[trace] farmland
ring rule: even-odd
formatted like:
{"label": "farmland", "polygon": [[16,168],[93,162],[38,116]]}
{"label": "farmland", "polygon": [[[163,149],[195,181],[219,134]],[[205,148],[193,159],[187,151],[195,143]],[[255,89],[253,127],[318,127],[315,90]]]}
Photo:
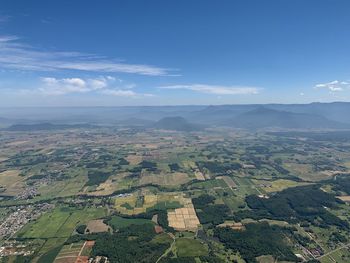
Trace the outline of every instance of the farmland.
{"label": "farmland", "polygon": [[[350,147],[350,142],[338,141],[327,142],[301,139],[287,134],[270,132],[249,134],[241,131],[232,132],[218,128],[209,131],[187,132],[160,131],[152,129],[108,128],[85,130],[25,132],[1,132],[0,187],[0,218],[8,223],[2,227],[7,238],[1,238],[1,245],[6,248],[0,262],[12,262],[22,260],[33,262],[74,262],[107,255],[114,263],[123,260],[133,262],[142,259],[146,262],[253,262],[269,262],[278,258],[280,250],[285,261],[295,262],[295,254],[300,255],[306,260],[316,259],[322,262],[347,262],[349,256],[348,243],[350,216],[348,179],[350,154],[344,147]],[[231,237],[246,243],[255,253],[249,253]],[[262,242],[268,241],[275,245],[270,247],[258,246]],[[31,218],[32,209],[42,209],[35,217]],[[23,215],[23,222],[16,218],[17,214]],[[318,216],[313,215],[310,211],[317,211]],[[141,257],[143,253],[148,253],[146,258]],[[10,225],[16,226],[12,232]]]}

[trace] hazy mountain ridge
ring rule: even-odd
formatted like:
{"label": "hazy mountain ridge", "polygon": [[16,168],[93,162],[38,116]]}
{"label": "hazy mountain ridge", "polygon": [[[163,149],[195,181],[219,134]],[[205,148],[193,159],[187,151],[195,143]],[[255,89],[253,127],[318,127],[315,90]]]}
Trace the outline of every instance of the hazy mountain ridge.
{"label": "hazy mountain ridge", "polygon": [[331,120],[319,115],[302,113],[296,113],[285,111],[280,111],[263,107],[261,107],[251,111],[241,114],[231,120],[230,124],[226,122],[222,124],[227,124],[234,127],[241,128],[252,129],[271,128],[275,127],[279,128],[296,129],[343,129],[350,128],[350,124],[345,124]]}
{"label": "hazy mountain ridge", "polygon": [[36,124],[41,123],[64,124],[68,124],[72,125],[78,123],[118,125],[135,125],[148,127],[164,118],[172,118],[176,116],[183,118],[189,123],[195,123],[206,126],[225,126],[250,129],[255,128],[275,127],[288,128],[319,128],[340,129],[349,128],[350,120],[350,103],[346,102],[328,103],[292,104],[258,104],[236,105],[213,105],[207,106],[203,105],[175,106],[154,106],[110,107],[86,107],[76,108],[72,107],[62,108],[4,108],[0,109],[0,125],[7,126],[15,124]]}
{"label": "hazy mountain ridge", "polygon": [[203,128],[199,125],[194,124],[189,122],[185,119],[182,117],[177,116],[173,117],[166,117],[161,119],[151,126],[154,128],[167,130],[184,131],[188,132],[191,131],[197,131],[202,129]]}

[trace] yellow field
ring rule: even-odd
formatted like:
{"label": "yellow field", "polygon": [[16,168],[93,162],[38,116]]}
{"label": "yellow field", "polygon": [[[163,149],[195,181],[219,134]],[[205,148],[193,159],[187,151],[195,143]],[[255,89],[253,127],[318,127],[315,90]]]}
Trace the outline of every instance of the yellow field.
{"label": "yellow field", "polygon": [[2,162],[8,160],[8,157],[0,156],[0,162]]}
{"label": "yellow field", "polygon": [[16,146],[20,145],[25,144],[29,141],[25,140],[22,141],[23,140],[21,140],[19,141],[14,141],[7,144],[7,146]]}
{"label": "yellow field", "polygon": [[350,202],[350,195],[346,196],[337,196],[337,198],[345,202]]}
{"label": "yellow field", "polygon": [[87,223],[87,229],[89,233],[93,233],[108,232],[110,228],[109,227],[109,226],[104,223],[102,219],[95,219],[97,220],[92,220]]}
{"label": "yellow field", "polygon": [[346,162],[344,164],[346,167],[350,169],[350,161]]}
{"label": "yellow field", "polygon": [[170,211],[168,212],[168,216],[169,226],[174,228],[175,229],[181,231],[193,231],[195,232],[200,224],[199,220],[197,216],[194,208],[192,204],[193,203],[186,205],[186,207],[182,208],[175,209],[174,211]]}
{"label": "yellow field", "polygon": [[[283,179],[279,179],[272,182],[268,182],[269,185],[265,187],[263,187],[261,188],[267,192],[274,192],[281,191],[285,189],[290,187],[294,187],[299,186],[306,185],[309,183],[297,182],[290,180]],[[253,180],[256,185],[262,184],[261,183],[261,181],[255,180]]]}
{"label": "yellow field", "polygon": [[26,177],[19,176],[20,172],[19,170],[8,170],[1,173],[0,174],[0,186],[6,188],[5,194],[8,195],[15,195],[22,191],[24,186],[23,181]]}
{"label": "yellow field", "polygon": [[128,155],[125,159],[132,165],[136,165],[140,163],[143,159],[141,155]]}

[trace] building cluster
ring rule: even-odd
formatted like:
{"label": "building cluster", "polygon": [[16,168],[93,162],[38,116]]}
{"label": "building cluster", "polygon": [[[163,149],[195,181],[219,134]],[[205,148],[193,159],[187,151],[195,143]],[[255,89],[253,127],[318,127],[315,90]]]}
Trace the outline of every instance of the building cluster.
{"label": "building cluster", "polygon": [[30,249],[28,249],[28,246],[20,242],[14,241],[8,241],[0,247],[0,257],[13,256],[21,255],[26,256],[30,255],[35,252],[34,251]]}
{"label": "building cluster", "polygon": [[39,217],[43,213],[53,208],[53,204],[44,203],[36,205],[32,205],[20,206],[7,217],[0,225],[0,240],[5,240],[10,238],[25,225],[29,222]]}

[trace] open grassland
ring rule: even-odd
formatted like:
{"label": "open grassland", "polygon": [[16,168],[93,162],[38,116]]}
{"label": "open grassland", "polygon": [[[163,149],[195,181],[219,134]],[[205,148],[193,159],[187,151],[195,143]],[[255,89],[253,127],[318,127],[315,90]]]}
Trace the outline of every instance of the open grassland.
{"label": "open grassland", "polygon": [[245,196],[255,194],[260,194],[262,193],[258,191],[255,185],[249,178],[243,177],[234,177],[233,180],[236,184],[237,186],[237,190],[235,191],[236,195],[241,196]]}
{"label": "open grassland", "polygon": [[350,252],[349,248],[343,248],[338,250],[337,250],[330,254],[321,258],[320,261],[322,263],[335,263],[333,262],[340,263],[346,263],[350,262]]}
{"label": "open grassland", "polygon": [[140,155],[132,154],[133,155],[128,155],[126,158],[127,161],[132,165],[136,165],[140,163],[143,159],[144,158]]}
{"label": "open grassland", "polygon": [[224,180],[228,187],[232,188],[230,189],[236,188],[237,185],[236,184],[232,179],[231,177],[227,176],[221,176],[217,177],[217,179],[221,179]]}
{"label": "open grassland", "polygon": [[82,176],[77,176],[79,177],[70,178],[64,181],[56,181],[49,185],[45,185],[39,188],[39,191],[42,197],[37,197],[37,199],[51,198],[58,197],[71,196],[76,194],[79,193],[82,188],[86,182],[86,178]]}
{"label": "open grassland", "polygon": [[346,161],[344,162],[344,166],[346,166],[349,170],[350,168],[350,161]]}
{"label": "open grassland", "polygon": [[52,211],[45,214],[35,221],[30,223],[23,228],[17,235],[18,237],[27,238],[66,238],[70,236],[77,225],[86,223],[92,219],[104,217],[106,214],[106,210],[103,208],[95,208],[73,209],[65,207],[58,207]]}
{"label": "open grassland", "polygon": [[180,239],[176,239],[176,248],[177,256],[180,257],[194,257],[203,256],[208,254],[208,249],[205,244],[204,244],[198,240],[187,238],[178,238]]}
{"label": "open grassland", "polygon": [[173,242],[173,238],[171,237],[170,236],[170,235],[166,233],[161,233],[163,234],[159,234],[154,237],[151,242],[153,243],[168,244],[172,242]]}
{"label": "open grassland", "polygon": [[268,193],[273,192],[281,191],[288,188],[293,187],[307,185],[310,183],[302,182],[298,182],[290,180],[282,179],[277,179],[279,180],[272,181],[256,180],[252,180],[254,183],[259,189],[264,191]]}
{"label": "open grassland", "polygon": [[23,181],[25,180],[25,177],[19,175],[21,171],[17,170],[6,170],[8,171],[1,172],[0,175],[0,187],[5,188],[5,190],[4,194],[12,196],[14,196],[20,192],[24,189],[24,185]]}
{"label": "open grassland", "polygon": [[196,182],[191,185],[194,188],[199,188],[204,190],[206,189],[221,188],[228,188],[227,184],[221,179],[210,179],[212,180],[208,180],[201,182]]}
{"label": "open grassland", "polygon": [[109,227],[109,226],[104,223],[102,219],[95,219],[93,220],[92,220],[87,223],[86,232],[91,233],[97,233],[104,232],[108,232],[110,228]]}
{"label": "open grassland", "polygon": [[257,261],[260,263],[273,263],[277,261],[270,255],[265,255],[267,256],[261,256],[257,258]]}
{"label": "open grassland", "polygon": [[318,181],[330,179],[331,177],[329,174],[321,172],[316,172],[312,170],[312,168],[311,164],[288,163],[287,163],[284,166],[292,173],[294,174],[303,180],[308,181],[312,181],[316,182]]}
{"label": "open grassland", "polygon": [[23,239],[36,239],[45,240],[45,242],[38,252],[38,253],[33,262],[43,263],[52,262],[60,251],[64,243],[71,235],[77,225],[84,224],[93,219],[102,217],[106,215],[106,210],[103,208],[88,208],[80,209],[64,207],[56,207],[54,210],[43,215],[38,219],[28,224],[18,232],[17,236]]}

